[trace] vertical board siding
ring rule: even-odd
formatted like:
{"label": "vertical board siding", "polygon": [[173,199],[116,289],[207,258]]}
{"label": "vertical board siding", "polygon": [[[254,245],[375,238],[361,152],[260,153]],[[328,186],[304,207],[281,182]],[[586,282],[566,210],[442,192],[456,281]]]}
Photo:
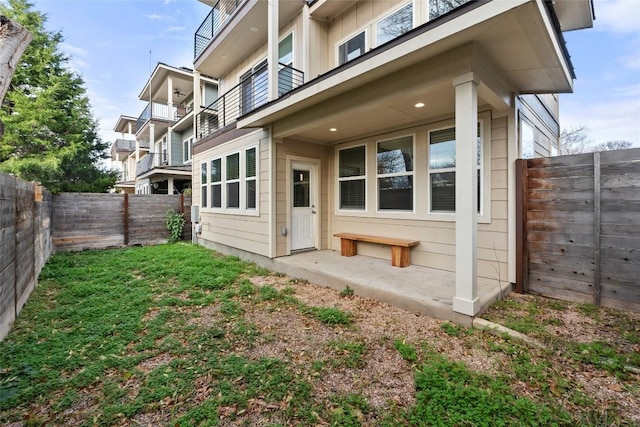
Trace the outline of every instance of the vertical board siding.
{"label": "vertical board siding", "polygon": [[526,277],[524,290],[543,295],[616,308],[640,311],[640,182],[640,148],[605,152],[526,160],[526,187],[523,193],[526,214],[522,224],[526,231],[525,247],[526,259],[522,260]]}
{"label": "vertical board siding", "polygon": [[0,174],[0,340],[4,338],[33,290],[42,267],[51,254],[51,222],[52,214],[51,195],[48,191],[37,189],[35,185],[8,175]]}

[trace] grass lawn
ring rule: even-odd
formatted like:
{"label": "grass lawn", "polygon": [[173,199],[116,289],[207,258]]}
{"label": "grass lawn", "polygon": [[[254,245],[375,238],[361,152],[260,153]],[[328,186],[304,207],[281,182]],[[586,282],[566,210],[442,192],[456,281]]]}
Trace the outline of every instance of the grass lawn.
{"label": "grass lawn", "polygon": [[498,337],[404,311],[352,294],[349,288],[340,293],[274,273],[232,257],[225,257],[198,246],[179,244],[53,255],[41,274],[38,285],[6,340],[0,343],[0,424],[11,426],[91,426],[95,425],[198,426],[568,426],[577,425],[632,426],[640,423],[640,315],[599,309],[529,296],[513,296],[495,306],[484,316],[543,341],[548,348],[542,351],[506,337]]}

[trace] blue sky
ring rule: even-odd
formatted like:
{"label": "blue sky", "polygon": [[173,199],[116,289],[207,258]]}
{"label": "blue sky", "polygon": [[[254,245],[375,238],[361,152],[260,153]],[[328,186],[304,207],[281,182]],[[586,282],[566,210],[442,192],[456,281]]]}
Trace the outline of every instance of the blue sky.
{"label": "blue sky", "polygon": [[[33,0],[36,9],[48,14],[47,29],[61,31],[65,39],[62,47],[72,58],[70,66],[84,77],[95,116],[100,120],[100,135],[109,142],[120,135],[111,131],[120,114],[138,116],[146,104],[136,99],[150,75],[150,68],[160,61],[171,65],[192,67],[193,53],[193,34],[210,9],[196,0]],[[561,94],[561,127],[589,126],[592,139],[597,143],[613,140],[627,140],[640,148],[640,0],[595,0],[596,21],[592,29],[569,32],[565,35],[577,76],[573,94]]]}

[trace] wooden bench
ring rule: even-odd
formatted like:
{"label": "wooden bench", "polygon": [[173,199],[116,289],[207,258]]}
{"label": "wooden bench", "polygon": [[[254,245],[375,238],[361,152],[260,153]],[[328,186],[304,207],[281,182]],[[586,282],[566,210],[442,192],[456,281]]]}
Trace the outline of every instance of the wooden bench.
{"label": "wooden bench", "polygon": [[419,244],[419,241],[406,239],[394,238],[368,235],[349,233],[337,233],[333,236],[341,238],[341,255],[349,257],[357,254],[357,241],[387,245],[391,246],[391,262],[392,266],[403,267],[410,265],[410,248]]}

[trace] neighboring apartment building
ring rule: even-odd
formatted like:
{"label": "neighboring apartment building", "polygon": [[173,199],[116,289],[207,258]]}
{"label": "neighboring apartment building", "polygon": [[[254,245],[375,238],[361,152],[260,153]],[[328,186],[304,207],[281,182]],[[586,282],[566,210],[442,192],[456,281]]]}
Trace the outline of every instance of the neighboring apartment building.
{"label": "neighboring apartment building", "polygon": [[139,117],[121,116],[113,129],[122,134],[122,138],[115,141],[111,148],[111,157],[121,171],[121,179],[115,186],[116,191],[140,194],[178,194],[191,187],[194,104],[196,98],[208,105],[218,98],[217,81],[200,75],[197,85],[194,85],[193,70],[183,67],[177,68],[159,62],[138,98],[148,103]]}
{"label": "neighboring apartment building", "polygon": [[[193,196],[203,225],[198,242],[222,251],[272,258],[288,256],[302,250],[341,249],[335,233],[348,232],[415,239],[421,242],[411,250],[411,263],[456,273],[456,287],[452,305],[455,312],[474,316],[480,308],[476,290],[478,277],[504,282],[515,282],[515,159],[556,153],[559,133],[557,93],[571,93],[575,76],[561,32],[592,27],[593,13],[591,0],[475,0],[306,1],[222,0],[213,3],[213,8],[195,34],[195,83],[205,74],[219,78],[220,96],[214,103],[196,100]],[[359,243],[358,254],[389,259],[389,250],[381,245]]]}

